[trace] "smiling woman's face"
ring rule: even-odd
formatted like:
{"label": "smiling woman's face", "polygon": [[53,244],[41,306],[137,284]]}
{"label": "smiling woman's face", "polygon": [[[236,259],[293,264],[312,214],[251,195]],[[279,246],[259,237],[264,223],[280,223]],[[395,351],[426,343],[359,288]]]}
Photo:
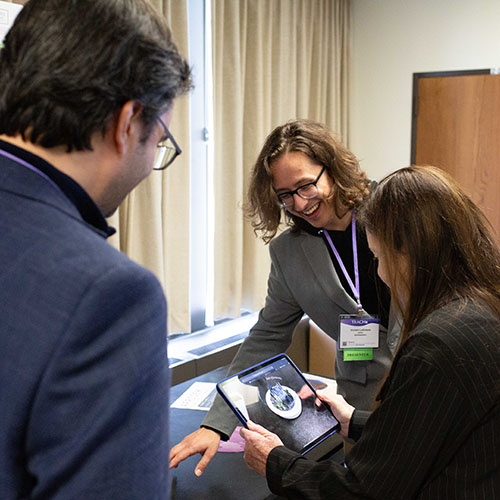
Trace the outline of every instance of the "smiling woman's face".
{"label": "smiling woman's face", "polygon": [[[286,209],[292,214],[305,220],[313,226],[318,228],[335,229],[332,223],[336,220],[334,202],[334,183],[325,170],[319,179],[316,185],[318,191],[317,196],[311,199],[304,199],[295,193],[293,197],[293,204]],[[315,181],[322,170],[322,165],[314,162],[305,154],[300,152],[289,152],[274,161],[271,166],[273,174],[273,188],[277,194],[292,191],[304,185]]]}

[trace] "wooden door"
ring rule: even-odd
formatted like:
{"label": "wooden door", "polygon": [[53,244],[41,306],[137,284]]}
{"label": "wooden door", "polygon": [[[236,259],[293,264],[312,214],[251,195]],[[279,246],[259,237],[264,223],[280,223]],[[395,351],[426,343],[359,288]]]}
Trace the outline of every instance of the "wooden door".
{"label": "wooden door", "polygon": [[498,238],[500,234],[500,75],[490,74],[490,70],[445,73],[422,73],[414,75],[414,90],[412,140],[412,164],[437,166],[449,172],[481,208],[494,228]]}

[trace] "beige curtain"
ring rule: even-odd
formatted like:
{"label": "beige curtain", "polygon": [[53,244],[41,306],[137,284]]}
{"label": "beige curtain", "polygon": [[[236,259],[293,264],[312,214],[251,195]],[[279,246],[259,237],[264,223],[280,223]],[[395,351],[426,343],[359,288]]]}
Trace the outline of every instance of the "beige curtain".
{"label": "beige curtain", "polygon": [[276,126],[294,118],[308,118],[327,123],[343,140],[347,141],[347,122],[349,53],[349,0],[213,0],[215,161],[216,232],[215,237],[215,316],[239,316],[241,308],[256,310],[262,307],[265,296],[269,264],[268,248],[254,235],[249,222],[244,220],[241,208],[246,192],[249,172],[268,133]]}
{"label": "beige curtain", "polygon": [[[164,287],[168,302],[168,332],[190,332],[189,297],[189,144],[189,105],[188,96],[178,98],[175,104],[173,118],[169,128],[184,152],[167,171],[154,172],[129,195],[117,212],[109,221],[118,231],[109,241],[134,260],[151,270],[159,279]],[[180,52],[187,58],[188,52],[188,37],[186,0],[151,0],[151,2],[166,19]]]}

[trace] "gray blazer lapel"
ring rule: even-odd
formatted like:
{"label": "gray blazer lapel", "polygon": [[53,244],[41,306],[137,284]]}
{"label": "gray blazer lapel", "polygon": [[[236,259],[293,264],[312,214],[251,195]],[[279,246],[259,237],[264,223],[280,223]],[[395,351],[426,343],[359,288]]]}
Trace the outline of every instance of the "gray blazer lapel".
{"label": "gray blazer lapel", "polygon": [[339,279],[327,249],[322,238],[305,234],[304,233],[301,243],[302,250],[313,271],[316,280],[329,298],[347,313],[355,313],[357,309],[355,301],[346,293]]}

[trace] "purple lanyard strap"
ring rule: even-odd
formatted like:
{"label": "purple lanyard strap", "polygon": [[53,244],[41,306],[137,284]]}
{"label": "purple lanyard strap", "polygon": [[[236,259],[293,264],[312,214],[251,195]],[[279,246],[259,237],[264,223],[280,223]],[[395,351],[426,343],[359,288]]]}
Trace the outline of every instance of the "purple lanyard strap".
{"label": "purple lanyard strap", "polygon": [[353,211],[352,216],[352,235],[353,257],[354,265],[355,283],[354,285],[337,250],[327,230],[323,228],[323,232],[332,250],[351,289],[356,300],[358,309],[362,309],[360,298],[360,284],[359,279],[358,256],[357,248],[356,229],[356,221],[355,214]]}
{"label": "purple lanyard strap", "polygon": [[56,189],[61,190],[54,181],[43,172],[38,169],[29,163],[1,149],[0,150],[0,155],[5,157],[16,162],[21,165],[33,171],[44,178],[52,184]]}

